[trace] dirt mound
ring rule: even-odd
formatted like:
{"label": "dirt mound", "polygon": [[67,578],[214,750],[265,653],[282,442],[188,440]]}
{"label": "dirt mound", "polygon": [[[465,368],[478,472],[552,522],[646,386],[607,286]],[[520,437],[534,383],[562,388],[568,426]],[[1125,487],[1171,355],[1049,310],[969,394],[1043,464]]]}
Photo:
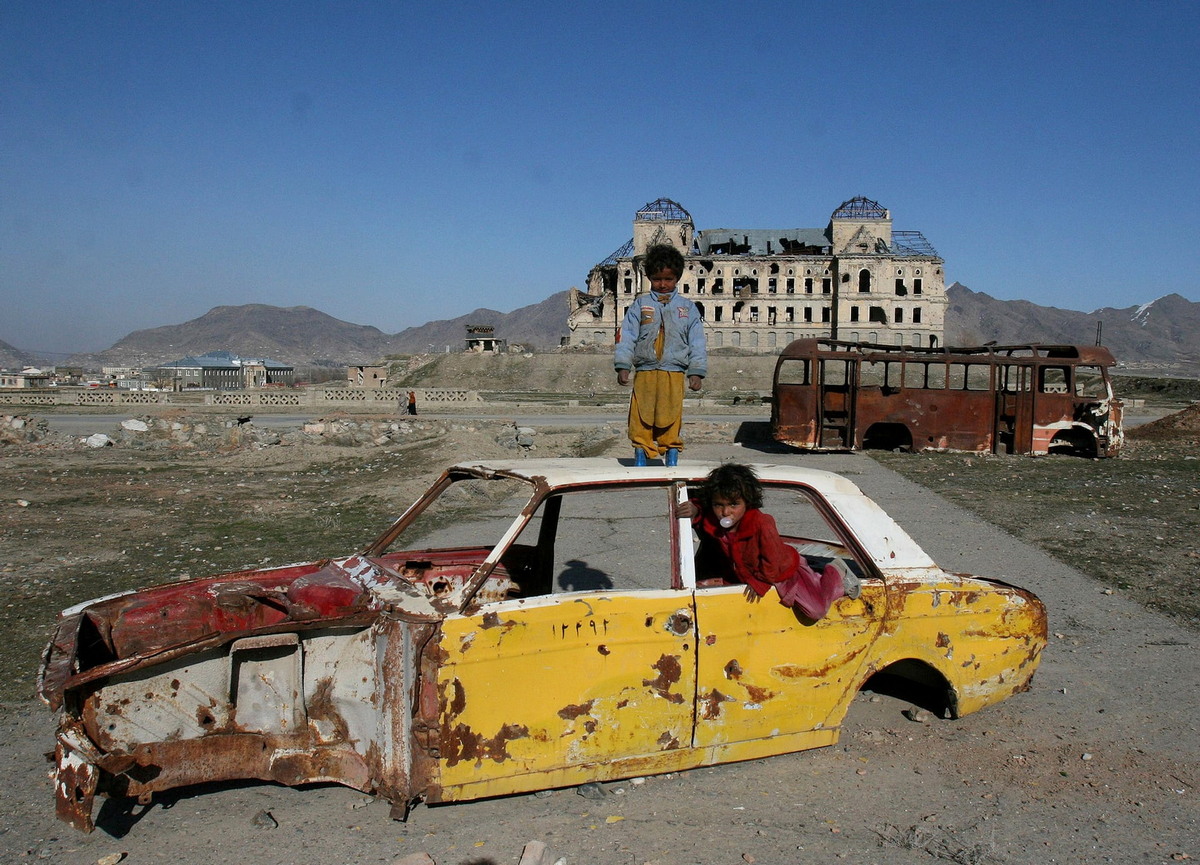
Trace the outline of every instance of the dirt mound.
{"label": "dirt mound", "polygon": [[1180,411],[1128,431],[1126,435],[1131,438],[1153,441],[1184,440],[1195,440],[1200,437],[1200,402],[1189,406]]}
{"label": "dirt mound", "polygon": [[[389,381],[397,387],[460,388],[467,386],[476,391],[510,393],[515,392],[572,394],[581,399],[600,397],[622,401],[628,400],[628,389],[617,385],[610,351],[584,352],[583,351],[486,355],[464,352],[423,357],[418,361],[397,362],[390,370]],[[772,355],[743,356],[711,351],[703,394],[710,396],[749,392],[770,393],[776,357]]]}

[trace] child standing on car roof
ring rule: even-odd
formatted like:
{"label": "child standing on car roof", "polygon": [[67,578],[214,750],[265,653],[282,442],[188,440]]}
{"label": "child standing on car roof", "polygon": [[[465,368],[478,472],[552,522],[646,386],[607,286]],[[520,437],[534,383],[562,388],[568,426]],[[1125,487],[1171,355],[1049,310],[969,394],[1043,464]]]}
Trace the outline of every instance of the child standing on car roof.
{"label": "child standing on car roof", "polygon": [[693,302],[678,295],[676,286],[684,271],[684,256],[670,245],[655,245],[648,248],[643,259],[643,268],[651,284],[651,291],[637,296],[625,315],[614,357],[614,365],[620,385],[628,385],[632,373],[633,387],[628,416],[629,437],[634,449],[635,465],[645,466],[648,459],[664,454],[666,466],[677,466],[678,455],[683,446],[681,436],[684,377],[691,391],[698,391],[707,372],[706,340],[699,310]]}
{"label": "child standing on car roof", "polygon": [[707,477],[701,496],[702,508],[689,501],[680,506],[680,515],[691,518],[702,540],[697,557],[698,577],[716,577],[745,584],[747,598],[757,600],[774,587],[784,606],[795,607],[808,618],[816,620],[825,616],[834,601],[844,596],[858,598],[862,584],[841,560],[834,560],[818,575],[797,550],[783,541],[773,518],[762,510],[762,485],[749,466],[727,462],[713,470]]}

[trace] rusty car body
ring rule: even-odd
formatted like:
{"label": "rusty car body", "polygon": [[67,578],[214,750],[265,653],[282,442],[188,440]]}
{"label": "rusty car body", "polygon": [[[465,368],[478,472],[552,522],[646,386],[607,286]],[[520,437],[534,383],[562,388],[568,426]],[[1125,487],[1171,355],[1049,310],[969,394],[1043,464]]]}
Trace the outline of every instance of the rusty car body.
{"label": "rusty car body", "polygon": [[695,581],[691,525],[676,510],[716,464],[637,468],[607,458],[462,463],[449,468],[386,532],[362,551],[342,558],[186,580],[88,601],[63,611],[44,657],[38,689],[59,715],[56,754],[57,815],[78,828],[89,831],[96,794],[150,800],[153,793],[200,782],[257,779],[291,785],[331,781],[385,797],[402,817],[414,801],[445,802],[680,770],[834,744],[850,701],[867,682],[885,679],[921,693],[948,717],[972,712],[1028,688],[1046,640],[1045,610],[1034,594],[997,581],[945,572],[875,503],[840,475],[794,467],[757,464],[766,502],[785,539],[817,566],[839,557],[863,578],[861,597],[839,599],[824,619],[812,622],[771,599],[749,604],[739,586]]}
{"label": "rusty car body", "polygon": [[1123,444],[1122,401],[1114,396],[1110,372],[1116,361],[1104,346],[1035,344],[924,348],[809,338],[794,341],[782,351],[776,365],[773,384],[772,433],[776,440],[807,451],[892,449],[1042,455],[1058,452],[1094,457],[1117,457]]}

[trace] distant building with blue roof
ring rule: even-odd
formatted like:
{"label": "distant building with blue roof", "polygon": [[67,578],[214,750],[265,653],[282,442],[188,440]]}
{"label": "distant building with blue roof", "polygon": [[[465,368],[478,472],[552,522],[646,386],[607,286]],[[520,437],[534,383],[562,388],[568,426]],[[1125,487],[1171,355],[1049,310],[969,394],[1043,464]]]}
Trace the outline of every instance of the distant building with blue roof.
{"label": "distant building with blue roof", "polygon": [[162,364],[151,372],[154,378],[172,382],[173,390],[196,389],[236,390],[277,385],[290,385],[294,383],[294,367],[266,358],[246,358],[224,350],[210,352],[197,356],[191,356]]}

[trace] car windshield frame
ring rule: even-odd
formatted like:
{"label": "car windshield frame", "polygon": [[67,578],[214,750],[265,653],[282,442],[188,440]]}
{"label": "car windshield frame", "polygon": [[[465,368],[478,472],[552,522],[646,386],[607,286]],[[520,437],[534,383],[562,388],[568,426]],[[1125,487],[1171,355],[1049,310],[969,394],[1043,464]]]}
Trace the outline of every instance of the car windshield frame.
{"label": "car windshield frame", "polygon": [[[527,486],[530,494],[501,533],[478,547],[488,551],[464,584],[458,609],[461,613],[468,608],[502,559],[527,531],[535,517],[554,520],[556,534],[558,517],[551,499],[589,491],[652,489],[664,491],[663,518],[669,532],[671,570],[670,583],[654,590],[695,591],[694,573],[688,566],[692,561],[692,540],[683,541],[687,520],[676,518],[671,502],[695,493],[703,481],[702,477],[687,479],[662,477],[580,480],[552,485],[540,477],[531,477],[519,470],[473,466],[456,466],[447,470],[373,542],[361,554],[368,558],[376,558],[396,549],[408,529],[457,484],[473,480],[492,481],[508,480]],[[802,496],[850,556],[860,564],[866,575],[880,577],[872,556],[821,490],[808,483],[767,477],[762,482],[765,490]],[[447,546],[427,546],[418,541],[412,547],[414,551],[452,549]],[[684,550],[688,551],[688,562],[684,561]]]}

